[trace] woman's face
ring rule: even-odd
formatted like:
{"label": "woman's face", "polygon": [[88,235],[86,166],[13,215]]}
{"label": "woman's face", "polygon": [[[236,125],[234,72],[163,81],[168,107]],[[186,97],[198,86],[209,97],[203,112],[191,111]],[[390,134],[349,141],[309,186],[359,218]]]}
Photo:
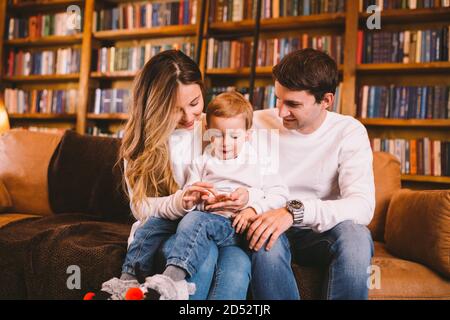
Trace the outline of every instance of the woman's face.
{"label": "woman's face", "polygon": [[203,111],[204,103],[201,89],[198,84],[179,84],[178,88],[176,106],[180,111],[177,115],[178,120],[177,129],[183,129],[192,130],[194,127],[195,121],[200,121],[202,112]]}

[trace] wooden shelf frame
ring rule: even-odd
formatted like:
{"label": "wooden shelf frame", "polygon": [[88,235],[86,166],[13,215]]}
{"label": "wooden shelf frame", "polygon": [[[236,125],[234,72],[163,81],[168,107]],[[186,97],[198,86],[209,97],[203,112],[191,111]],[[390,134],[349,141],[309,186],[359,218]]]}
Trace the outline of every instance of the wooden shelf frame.
{"label": "wooden shelf frame", "polygon": [[435,183],[442,184],[449,184],[450,186],[450,177],[444,176],[436,176],[416,175],[401,175],[401,177],[402,181],[419,182]]}
{"label": "wooden shelf frame", "polygon": [[417,127],[434,128],[432,127],[441,128],[450,128],[450,119],[397,119],[375,118],[358,118],[359,121],[366,126],[374,126],[397,127]]}
{"label": "wooden shelf frame", "polygon": [[70,45],[81,44],[82,40],[82,34],[76,34],[72,35],[52,35],[44,37],[32,38],[20,38],[5,40],[5,45],[8,47],[38,47],[49,46]]}
{"label": "wooden shelf frame", "polygon": [[10,119],[15,120],[66,120],[75,121],[76,119],[76,114],[61,114],[33,113],[14,113],[8,115]]}

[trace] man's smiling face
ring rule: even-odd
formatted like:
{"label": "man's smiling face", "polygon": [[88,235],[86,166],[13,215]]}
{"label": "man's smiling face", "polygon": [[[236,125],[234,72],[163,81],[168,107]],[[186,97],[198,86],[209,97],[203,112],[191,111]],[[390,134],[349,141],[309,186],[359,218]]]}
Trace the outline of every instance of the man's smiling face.
{"label": "man's smiling face", "polygon": [[315,96],[304,90],[302,91],[292,91],[282,85],[277,81],[275,81],[275,93],[277,100],[277,107],[279,112],[279,116],[283,119],[283,124],[286,129],[303,131],[314,125],[320,117],[324,109],[321,103],[316,103]]}

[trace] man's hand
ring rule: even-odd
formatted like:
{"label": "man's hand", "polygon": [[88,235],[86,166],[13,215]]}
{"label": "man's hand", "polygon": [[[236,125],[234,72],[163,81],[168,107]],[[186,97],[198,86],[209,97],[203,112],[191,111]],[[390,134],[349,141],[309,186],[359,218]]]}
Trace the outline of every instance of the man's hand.
{"label": "man's hand", "polygon": [[201,202],[203,197],[207,197],[212,194],[216,195],[213,184],[202,182],[196,182],[185,189],[182,200],[182,205],[185,210],[189,210]]}
{"label": "man's hand", "polygon": [[[249,194],[247,189],[242,187],[237,189],[230,194],[230,199],[223,201],[217,201],[216,196],[207,198],[207,199],[203,198],[205,201],[205,210],[210,211],[214,211],[214,212],[218,211],[231,212],[238,212],[246,206],[248,202],[249,198]],[[220,195],[218,198],[220,199]]]}
{"label": "man's hand", "polygon": [[236,213],[232,215],[233,220],[232,227],[236,229],[236,233],[240,234],[244,232],[248,228],[250,224],[249,220],[257,214],[253,208],[247,208],[237,213]]}
{"label": "man's hand", "polygon": [[281,208],[279,209],[271,210],[259,215],[250,218],[250,222],[251,224],[247,232],[247,238],[250,242],[248,247],[252,250],[258,251],[268,239],[269,241],[265,249],[269,251],[272,247],[280,235],[290,228],[293,223],[293,218],[286,208]]}

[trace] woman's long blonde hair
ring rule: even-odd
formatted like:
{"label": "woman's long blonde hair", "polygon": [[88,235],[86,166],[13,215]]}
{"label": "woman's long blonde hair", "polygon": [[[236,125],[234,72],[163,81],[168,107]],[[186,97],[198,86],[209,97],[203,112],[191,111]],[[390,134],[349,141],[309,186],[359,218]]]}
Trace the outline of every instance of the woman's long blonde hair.
{"label": "woman's long blonde hair", "polygon": [[[203,84],[200,71],[196,63],[179,50],[167,50],[156,55],[149,60],[137,76],[133,84],[131,104],[129,114],[129,119],[125,127],[124,134],[120,150],[120,161],[126,160],[127,165],[124,176],[128,181],[133,194],[131,199],[132,205],[138,204],[146,197],[158,197],[170,195],[177,191],[179,187],[174,179],[172,171],[168,144],[169,138],[177,126],[177,115],[182,110],[178,110],[176,105],[178,84],[199,84],[203,93]],[[124,179],[124,190],[128,193]]]}

